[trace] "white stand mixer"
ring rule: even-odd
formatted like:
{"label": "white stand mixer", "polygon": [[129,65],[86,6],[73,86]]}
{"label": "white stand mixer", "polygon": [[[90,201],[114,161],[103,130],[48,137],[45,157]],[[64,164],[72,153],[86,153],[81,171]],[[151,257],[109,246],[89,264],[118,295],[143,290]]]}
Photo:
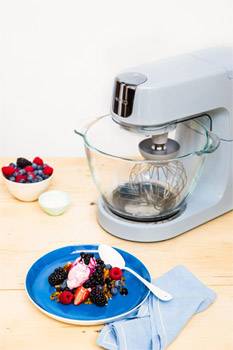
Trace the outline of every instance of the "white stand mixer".
{"label": "white stand mixer", "polygon": [[[204,50],[136,67],[125,72],[116,78],[111,114],[114,121],[124,128],[138,130],[143,128],[148,129],[157,127],[160,131],[151,133],[156,141],[151,150],[155,150],[155,144],[157,153],[166,151],[167,137],[167,130],[174,124],[195,118],[206,113],[210,120],[212,131],[218,135],[220,142],[218,149],[207,157],[200,177],[192,195],[186,198],[182,211],[168,219],[152,222],[146,222],[128,219],[118,215],[112,211],[102,198],[98,204],[98,221],[103,228],[110,233],[121,238],[134,241],[148,242],[165,240],[174,237],[229,211],[233,208],[233,112],[233,50],[229,48],[217,48]],[[145,151],[149,159],[149,152],[147,148]],[[177,151],[173,148],[171,153]]]}

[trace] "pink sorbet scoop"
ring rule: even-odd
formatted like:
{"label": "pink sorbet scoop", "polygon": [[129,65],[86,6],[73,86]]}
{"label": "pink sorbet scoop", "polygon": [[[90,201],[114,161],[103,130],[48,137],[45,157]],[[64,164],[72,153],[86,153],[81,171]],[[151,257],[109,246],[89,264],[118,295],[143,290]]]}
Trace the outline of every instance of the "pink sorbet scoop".
{"label": "pink sorbet scoop", "polygon": [[90,269],[87,265],[80,263],[76,263],[70,270],[68,276],[67,284],[68,288],[72,289],[81,286],[84,282],[88,280],[90,273]]}

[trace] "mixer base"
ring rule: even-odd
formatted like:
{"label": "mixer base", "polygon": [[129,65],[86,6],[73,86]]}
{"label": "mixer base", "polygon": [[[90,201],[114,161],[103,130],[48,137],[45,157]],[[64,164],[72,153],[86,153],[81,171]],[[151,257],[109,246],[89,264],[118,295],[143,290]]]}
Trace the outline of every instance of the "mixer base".
{"label": "mixer base", "polygon": [[111,211],[103,201],[104,200],[100,199],[98,205],[98,221],[100,225],[106,231],[113,235],[129,241],[148,242],[152,242],[166,240],[176,236],[186,231],[187,230],[181,230],[178,224],[178,230],[174,229],[176,228],[175,222],[180,219],[185,211],[186,204],[184,204],[178,213],[170,217],[160,221],[150,222],[143,222],[130,220],[126,218],[121,217]]}

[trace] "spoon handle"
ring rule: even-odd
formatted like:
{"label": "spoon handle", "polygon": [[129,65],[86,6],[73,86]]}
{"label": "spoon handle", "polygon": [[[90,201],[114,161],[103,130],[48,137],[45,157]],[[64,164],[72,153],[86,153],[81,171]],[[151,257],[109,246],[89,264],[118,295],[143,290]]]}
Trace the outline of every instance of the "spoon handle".
{"label": "spoon handle", "polygon": [[124,267],[124,269],[131,273],[136,277],[143,283],[144,283],[149,290],[159,299],[163,301],[168,301],[172,299],[173,298],[172,295],[165,291],[164,291],[158,287],[157,287],[142,277],[137,273],[133,270],[127,267]]}

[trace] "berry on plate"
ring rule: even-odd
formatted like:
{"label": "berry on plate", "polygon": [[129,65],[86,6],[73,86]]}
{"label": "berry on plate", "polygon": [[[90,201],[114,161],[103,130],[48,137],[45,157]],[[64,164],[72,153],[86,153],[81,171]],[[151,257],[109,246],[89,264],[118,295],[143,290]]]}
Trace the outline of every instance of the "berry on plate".
{"label": "berry on plate", "polygon": [[87,289],[82,286],[81,286],[77,288],[75,292],[74,299],[74,305],[79,305],[85,301],[89,297],[90,293],[89,289]]}
{"label": "berry on plate", "polygon": [[121,289],[120,292],[121,295],[127,295],[128,293],[128,289],[124,287],[124,288]]}
{"label": "berry on plate", "polygon": [[92,302],[98,306],[105,306],[107,303],[107,299],[103,291],[98,288],[94,288],[91,290],[90,297]]}
{"label": "berry on plate", "polygon": [[115,287],[114,286],[111,290],[112,295],[116,295],[118,293],[118,289]]}
{"label": "berry on plate", "polygon": [[62,283],[67,277],[67,272],[63,267],[59,267],[55,269],[54,272],[49,275],[48,280],[49,284],[52,286],[58,285]]}
{"label": "berry on plate", "polygon": [[121,269],[117,267],[113,267],[112,269],[111,267],[109,274],[111,279],[116,280],[120,280],[122,276],[122,271]]}
{"label": "berry on plate", "polygon": [[63,304],[71,304],[74,298],[74,296],[72,292],[68,291],[63,291],[59,296],[59,302]]}
{"label": "berry on plate", "polygon": [[55,290],[50,296],[50,300],[55,300],[63,304],[70,304],[79,305],[83,303],[87,305],[90,304],[94,304],[99,307],[107,306],[109,301],[111,301],[116,296],[125,296],[128,294],[128,290],[125,286],[125,278],[121,269],[117,267],[112,267],[109,265],[105,265],[105,262],[99,258],[96,258],[94,253],[84,252],[80,252],[79,256],[72,262],[68,262],[62,267],[58,267],[52,272],[48,278],[49,285],[55,288]]}

